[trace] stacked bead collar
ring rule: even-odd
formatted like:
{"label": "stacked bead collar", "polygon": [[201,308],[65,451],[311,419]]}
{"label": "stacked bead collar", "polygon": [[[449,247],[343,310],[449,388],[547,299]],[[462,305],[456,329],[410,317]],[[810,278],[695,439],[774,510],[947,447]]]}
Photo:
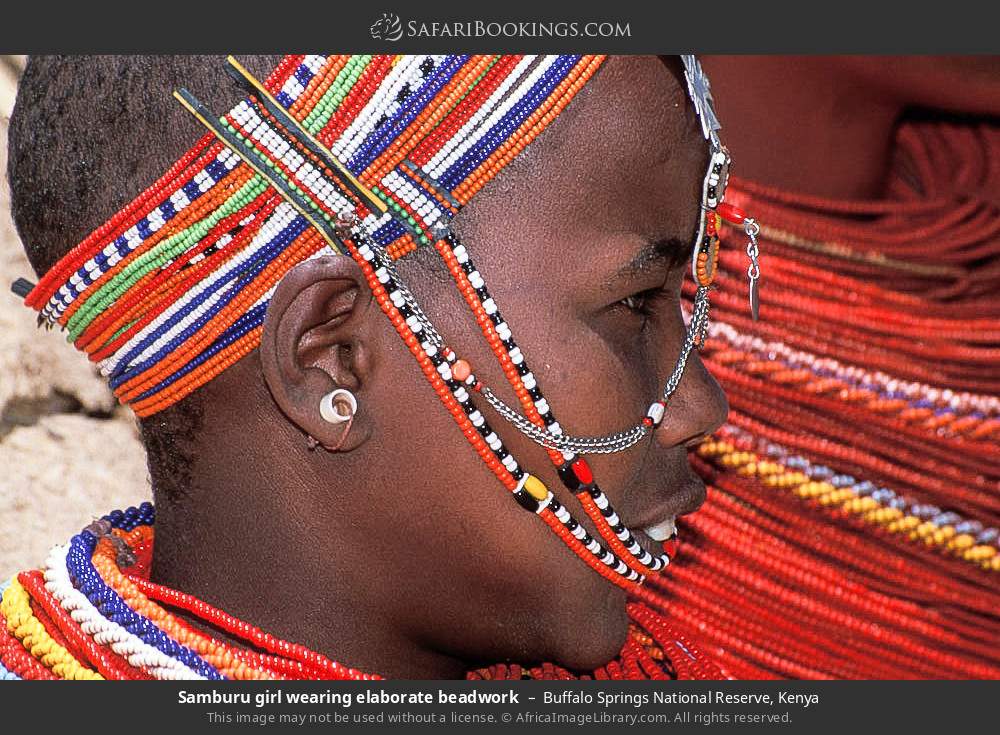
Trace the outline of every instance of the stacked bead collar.
{"label": "stacked bead collar", "polygon": [[[47,679],[290,679],[367,680],[381,677],[345,666],[305,647],[279,639],[192,596],[149,581],[152,556],[154,508],[146,502],[137,508],[111,512],[50,552],[44,570],[22,573],[4,583],[0,615],[0,674],[5,678]],[[500,664],[468,673],[470,679],[571,678],[625,679],[722,678],[722,671],[701,654],[697,646],[641,601],[629,602],[630,631],[619,658],[588,674],[575,674],[552,664],[529,666]],[[245,647],[224,642],[196,629],[169,609],[181,610],[245,642]]]}

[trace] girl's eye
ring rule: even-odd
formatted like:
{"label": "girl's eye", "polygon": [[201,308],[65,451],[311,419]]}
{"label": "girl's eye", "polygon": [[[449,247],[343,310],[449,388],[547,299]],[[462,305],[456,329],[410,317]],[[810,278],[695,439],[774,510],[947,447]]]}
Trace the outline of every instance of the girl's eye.
{"label": "girl's eye", "polygon": [[630,309],[635,311],[639,311],[643,304],[643,299],[638,295],[633,295],[628,297],[627,297],[620,302]]}
{"label": "girl's eye", "polygon": [[663,295],[663,288],[655,288],[633,294],[617,302],[620,305],[637,314],[648,316],[654,312],[657,302]]}

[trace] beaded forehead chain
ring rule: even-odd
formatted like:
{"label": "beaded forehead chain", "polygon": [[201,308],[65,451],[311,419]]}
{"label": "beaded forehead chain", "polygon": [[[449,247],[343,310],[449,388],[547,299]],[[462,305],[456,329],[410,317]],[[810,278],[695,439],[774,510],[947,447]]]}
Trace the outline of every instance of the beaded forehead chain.
{"label": "beaded forehead chain", "polygon": [[[679,384],[690,351],[702,343],[708,326],[708,292],[716,271],[721,217],[743,226],[749,238],[751,309],[756,317],[757,223],[723,201],[730,158],[720,141],[707,80],[694,56],[682,56],[688,88],[711,151],[691,266],[698,286],[686,338],[663,393],[635,428],[602,437],[572,437],[563,432],[469,253],[448,226],[455,214],[561,112],[605,60],[603,56],[364,56],[287,56],[262,85],[230,57],[227,71],[248,95],[226,115],[216,119],[185,89],[175,95],[210,131],[151,187],[66,255],[34,287],[19,279],[14,288],[48,325],[60,324],[77,347],[97,362],[120,400],[145,417],[174,404],[257,347],[269,299],[281,277],[299,262],[334,252],[350,255],[360,266],[376,300],[474,449],[522,507],[536,514],[588,565],[611,582],[630,589],[667,564],[677,539],[672,527],[646,531],[664,545],[664,554],[649,554],[617,516],[581,454],[623,451],[660,425],[667,403]],[[432,245],[444,261],[518,397],[523,413],[505,404],[445,342],[397,272],[394,261],[422,245]],[[563,482],[576,496],[604,543],[591,536],[538,478],[523,470],[472,400],[476,392],[521,432],[545,447]]]}

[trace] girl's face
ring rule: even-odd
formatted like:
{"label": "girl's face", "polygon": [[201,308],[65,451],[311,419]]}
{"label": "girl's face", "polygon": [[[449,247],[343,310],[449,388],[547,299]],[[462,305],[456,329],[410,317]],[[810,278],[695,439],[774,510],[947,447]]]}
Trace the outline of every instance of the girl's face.
{"label": "girl's face", "polygon": [[[633,426],[660,394],[686,335],[679,296],[697,223],[708,152],[677,63],[653,57],[610,58],[548,130],[477,196],[454,226],[476,263],[563,429],[573,435],[602,435]],[[372,438],[354,452],[370,454],[371,481],[353,481],[350,499],[317,508],[318,521],[337,525],[337,539],[322,540],[331,555],[358,552],[369,566],[363,573],[382,616],[418,644],[466,663],[547,660],[580,670],[601,665],[618,653],[627,629],[623,592],[599,577],[571,553],[538,518],[519,507],[470,447],[377,307],[380,350],[358,397],[373,423]],[[720,389],[694,354],[655,437],[623,453],[589,458],[597,479],[626,524],[635,531],[698,508],[706,491],[687,463],[685,448],[719,426],[728,410]],[[511,406],[518,402],[443,264],[432,251],[402,260],[399,268],[447,342]],[[542,451],[483,405],[483,412],[522,466],[543,480],[578,519],[586,518]]]}

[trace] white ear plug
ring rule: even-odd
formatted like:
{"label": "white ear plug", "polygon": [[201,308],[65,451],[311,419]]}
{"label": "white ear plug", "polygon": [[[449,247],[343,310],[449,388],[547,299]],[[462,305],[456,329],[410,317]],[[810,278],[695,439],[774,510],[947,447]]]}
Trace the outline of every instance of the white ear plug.
{"label": "white ear plug", "polygon": [[336,424],[345,422],[352,419],[357,410],[357,400],[351,391],[339,388],[321,397],[320,406],[320,414],[325,421]]}

